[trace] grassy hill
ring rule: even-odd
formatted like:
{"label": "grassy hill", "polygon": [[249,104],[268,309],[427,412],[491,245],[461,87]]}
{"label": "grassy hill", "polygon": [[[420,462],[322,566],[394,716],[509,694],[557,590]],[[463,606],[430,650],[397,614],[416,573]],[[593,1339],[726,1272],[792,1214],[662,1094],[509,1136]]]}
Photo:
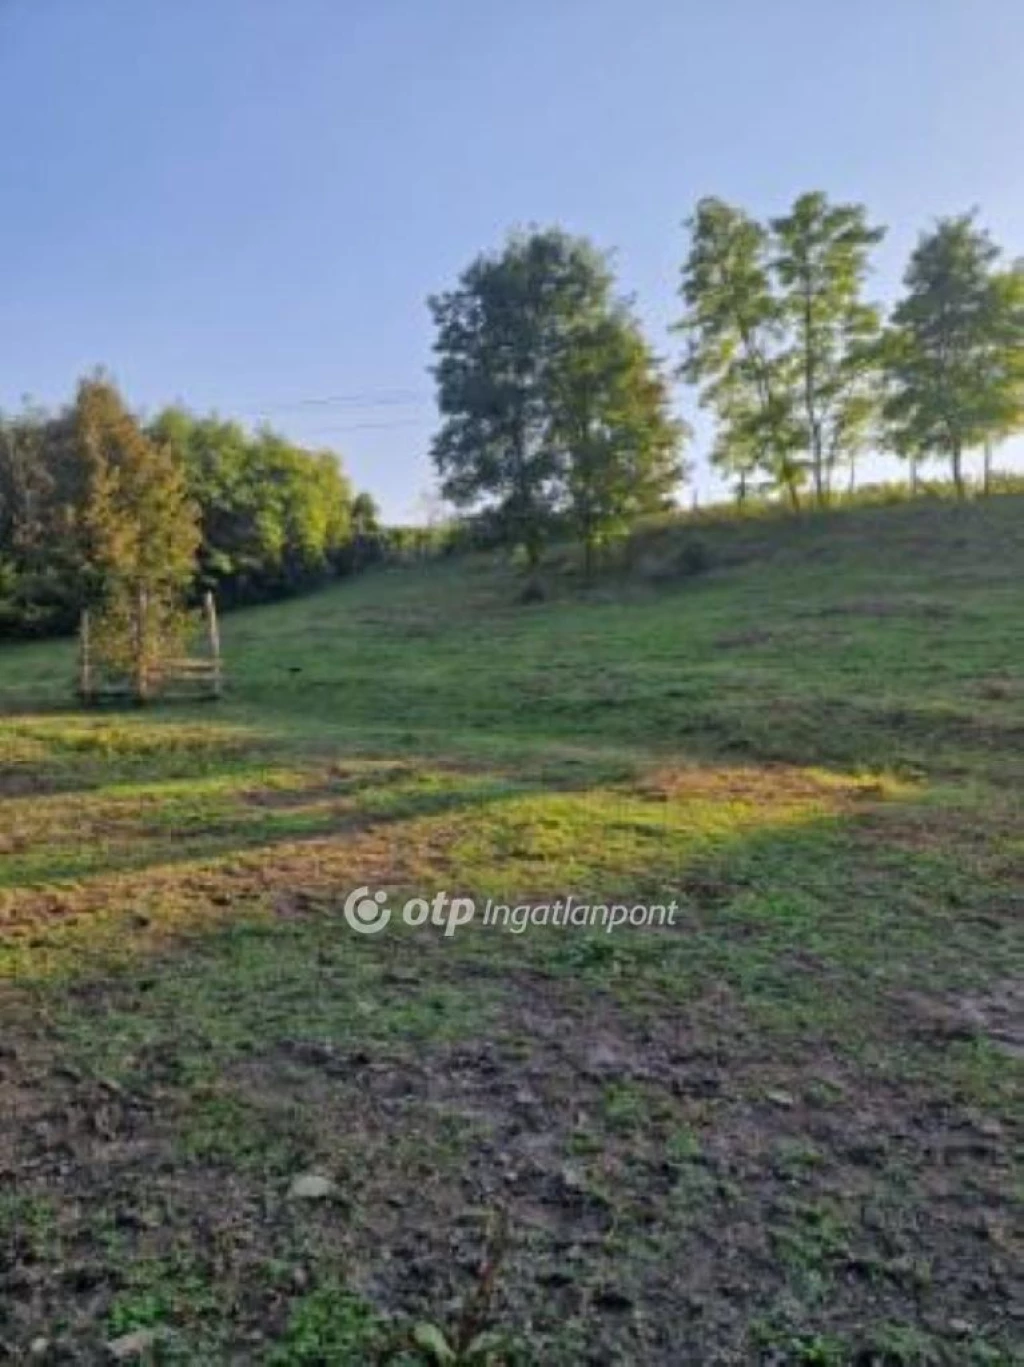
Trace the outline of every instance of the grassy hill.
{"label": "grassy hill", "polygon": [[[74,654],[68,642],[0,648],[0,1103],[10,1117],[0,1136],[0,1358],[100,1362],[130,1332],[155,1360],[194,1363],[430,1362],[407,1334],[424,1321],[465,1339],[476,1319],[508,1340],[493,1362],[1009,1364],[1020,1360],[1020,1172],[1024,938],[1024,498],[1008,495],[965,506],[926,502],[802,519],[652,526],[628,549],[628,565],[588,586],[555,564],[546,602],[520,606],[515,571],[485,555],[368,575],[307,598],[230,616],[223,625],[231,693],[217,706],[84,714],[67,706]],[[673,927],[531,926],[522,935],[474,921],[449,937],[432,925],[356,935],[341,909],[358,885],[404,897],[440,891],[519,904],[679,902]],[[497,1283],[486,1306],[478,1268],[504,1218]],[[332,1184],[317,1201],[293,1193],[294,1178],[315,1173]]]}

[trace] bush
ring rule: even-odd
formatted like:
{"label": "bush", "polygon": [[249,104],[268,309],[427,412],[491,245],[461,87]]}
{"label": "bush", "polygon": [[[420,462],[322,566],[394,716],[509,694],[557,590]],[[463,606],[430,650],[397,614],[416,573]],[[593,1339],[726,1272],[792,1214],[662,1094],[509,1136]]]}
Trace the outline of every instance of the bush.
{"label": "bush", "polygon": [[713,557],[709,547],[704,541],[695,539],[687,542],[681,549],[676,558],[676,568],[678,573],[685,577],[693,577],[706,573],[711,569],[713,562]]}
{"label": "bush", "polygon": [[546,589],[539,579],[532,577],[523,587],[518,597],[518,602],[523,605],[529,605],[546,601],[548,595]]}

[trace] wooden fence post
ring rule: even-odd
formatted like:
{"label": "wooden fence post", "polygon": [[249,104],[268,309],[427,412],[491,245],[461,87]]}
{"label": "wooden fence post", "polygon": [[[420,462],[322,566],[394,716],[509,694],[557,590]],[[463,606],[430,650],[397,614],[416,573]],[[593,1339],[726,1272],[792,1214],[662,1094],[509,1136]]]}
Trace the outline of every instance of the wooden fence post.
{"label": "wooden fence post", "polygon": [[221,652],[219,630],[215,601],[212,592],[208,590],[204,596],[204,606],[207,628],[209,652],[213,663],[212,691],[214,698],[220,698],[222,694],[222,687]]}
{"label": "wooden fence post", "polygon": [[87,703],[92,701],[92,665],[90,649],[90,618],[88,609],[83,609],[80,621],[79,646],[79,693],[82,700]]}
{"label": "wooden fence post", "polygon": [[145,588],[140,587],[137,595],[135,630],[135,688],[136,698],[139,703],[144,703],[148,696],[147,642],[146,621],[148,610],[147,594]]}

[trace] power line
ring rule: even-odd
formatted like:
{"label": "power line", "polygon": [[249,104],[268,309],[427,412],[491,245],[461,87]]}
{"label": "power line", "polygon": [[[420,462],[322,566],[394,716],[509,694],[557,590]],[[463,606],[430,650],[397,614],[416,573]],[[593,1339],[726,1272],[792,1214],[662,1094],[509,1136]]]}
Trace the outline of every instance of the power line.
{"label": "power line", "polygon": [[394,389],[390,390],[367,390],[345,394],[333,394],[307,397],[289,401],[272,403],[255,403],[237,406],[234,411],[259,414],[327,407],[339,405],[366,408],[405,407],[430,403],[433,397],[424,392],[410,389]]}
{"label": "power line", "polygon": [[364,430],[386,430],[399,428],[420,427],[424,425],[425,419],[419,418],[408,418],[377,422],[372,421],[349,424],[333,424],[308,430],[310,435],[350,432]]}

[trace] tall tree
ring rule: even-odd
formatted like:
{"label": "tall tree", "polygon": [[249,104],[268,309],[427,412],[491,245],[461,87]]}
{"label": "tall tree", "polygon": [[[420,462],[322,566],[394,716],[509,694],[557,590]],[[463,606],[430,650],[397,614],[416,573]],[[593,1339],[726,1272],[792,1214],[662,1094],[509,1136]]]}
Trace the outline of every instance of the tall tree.
{"label": "tall tree", "polygon": [[554,429],[556,374],[561,359],[585,330],[608,310],[612,280],[606,260],[585,240],[551,229],[511,237],[500,254],[479,256],[461,276],[456,288],[429,301],[437,329],[434,372],[442,423],[431,450],[445,497],[458,507],[496,505],[510,543],[523,546],[534,566],[559,503],[564,458]]}
{"label": "tall tree", "polygon": [[45,542],[50,499],[54,483],[45,456],[45,416],[40,412],[27,411],[16,417],[0,416],[0,554],[6,554],[21,563],[32,559]]}
{"label": "tall tree", "polygon": [[1019,424],[1021,399],[1021,357],[1024,350],[1024,324],[1019,267],[1009,272],[996,271],[1000,251],[987,232],[977,226],[973,213],[940,220],[935,229],[918,240],[904,278],[907,292],[893,312],[891,331],[886,344],[888,394],[884,412],[896,449],[948,457],[958,494],[964,495],[963,457],[966,451],[997,439]]}
{"label": "tall tree", "polygon": [[376,501],[369,492],[361,492],[354,497],[351,507],[351,519],[353,534],[357,536],[366,536],[378,533],[380,529],[380,510]]}
{"label": "tall tree", "polygon": [[584,549],[585,573],[590,577],[595,550],[642,514],[666,508],[685,470],[679,453],[686,428],[671,416],[669,389],[650,347],[635,320],[623,306],[607,312],[573,340],[557,366],[553,433],[566,455],[565,480],[569,519]]}
{"label": "tall tree", "polygon": [[994,325],[988,390],[991,405],[984,439],[984,493],[990,493],[992,453],[996,444],[1024,428],[1024,260],[1017,260],[1010,268],[996,273],[992,279]]}
{"label": "tall tree", "polygon": [[101,377],[81,381],[75,403],[64,422],[71,481],[78,484],[74,519],[83,569],[101,591],[115,584],[137,589],[178,591],[191,581],[199,538],[198,512],[189,495],[185,470],[169,446],[150,440],[124,404],[114,385]]}
{"label": "tall tree", "polygon": [[251,435],[238,424],[213,417],[198,417],[178,407],[160,413],[150,428],[150,434],[174,448],[186,472],[189,490],[201,511],[202,539],[199,571],[204,582],[237,599],[260,598],[318,578],[331,567],[349,539],[352,490],[334,454],[303,450],[267,428]]}
{"label": "tall tree", "polygon": [[787,345],[779,361],[799,396],[795,406],[802,413],[806,434],[806,446],[817,502],[826,503],[837,463],[852,461],[865,442],[876,403],[875,373],[881,321],[879,309],[862,299],[871,248],[883,238],[885,229],[868,226],[866,208],[857,204],[832,204],[823,192],[801,194],[788,214],[771,221],[774,253],[772,267],[781,291],[781,314],[787,326]]}
{"label": "tall tree", "polygon": [[55,464],[52,459],[51,424],[43,411],[27,408],[15,417],[0,416],[0,636],[8,631],[23,633],[73,625],[78,610],[77,569],[67,552],[66,528],[58,500]]}
{"label": "tall tree", "polygon": [[781,350],[786,313],[772,286],[769,235],[765,227],[739,209],[713,197],[701,200],[687,225],[691,238],[680,290],[687,311],[675,328],[686,337],[681,375],[700,389],[700,404],[715,411],[720,435],[712,457],[720,467],[739,480],[741,493],[756,469],[782,488],[795,508],[807,473],[800,457],[801,434]]}
{"label": "tall tree", "polygon": [[189,496],[185,471],[169,446],[150,441],[109,380],[97,376],[80,382],[74,406],[60,422],[65,494],[70,494],[69,523],[79,559],[84,593],[99,604],[94,642],[98,656],[117,672],[134,669],[144,678],[147,663],[178,643],[183,626],[184,597],[192,581],[199,538],[198,511]]}

